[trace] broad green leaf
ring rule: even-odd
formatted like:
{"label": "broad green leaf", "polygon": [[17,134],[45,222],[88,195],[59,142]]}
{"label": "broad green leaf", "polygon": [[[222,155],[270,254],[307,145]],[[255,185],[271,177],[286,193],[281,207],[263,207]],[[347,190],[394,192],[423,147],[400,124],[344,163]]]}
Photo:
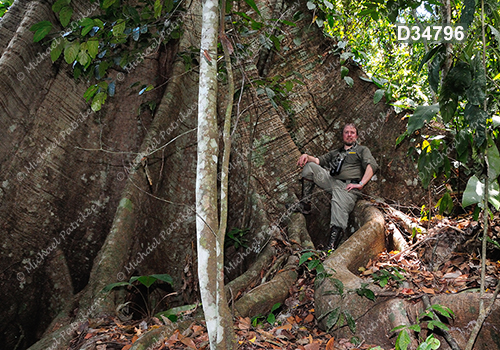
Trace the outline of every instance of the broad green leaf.
{"label": "broad green leaf", "polygon": [[347,76],[345,76],[344,79],[348,86],[351,87],[353,86],[354,82],[354,81],[351,77]]}
{"label": "broad green leaf", "polygon": [[100,28],[101,29],[102,29],[104,25],[103,21],[101,21],[101,20],[97,18],[92,21],[94,21],[94,25]]}
{"label": "broad green leaf", "polygon": [[448,318],[452,318],[454,315],[453,311],[449,308],[439,304],[435,304],[431,305],[431,308],[440,314]]}
{"label": "broad green leaf", "polygon": [[347,76],[349,72],[349,69],[347,67],[343,66],[341,66],[341,77],[343,78]]}
{"label": "broad green leaf", "polygon": [[293,40],[293,41],[296,46],[300,46],[301,45],[301,41],[300,37],[295,37]]}
{"label": "broad green leaf", "polygon": [[77,58],[78,62],[79,63],[83,66],[86,66],[88,62],[89,64],[90,58],[88,54],[85,50],[81,50],[83,51],[80,51]]}
{"label": "broad green leaf", "polygon": [[98,54],[99,42],[96,38],[94,38],[87,41],[87,49],[88,53],[93,60],[97,55]]}
{"label": "broad green leaf", "polygon": [[311,10],[315,9],[316,7],[316,6],[312,1],[308,1],[307,4],[306,3],[308,9]]}
{"label": "broad green leaf", "polygon": [[418,68],[418,71],[420,71],[425,63],[426,63],[438,52],[444,49],[444,45],[443,44],[439,44],[427,52],[422,59]]}
{"label": "broad green leaf", "polygon": [[497,147],[494,141],[491,137],[488,137],[488,147],[486,152],[488,163],[488,177],[492,180],[497,178],[500,174],[500,155]]}
{"label": "broad green leaf", "polygon": [[59,18],[61,23],[63,27],[65,27],[69,24],[73,11],[72,7],[68,6],[63,6],[65,7],[62,7],[59,13]]}
{"label": "broad green leaf", "polygon": [[492,117],[493,127],[496,128],[499,126],[500,126],[500,117],[498,116],[494,116]]}
{"label": "broad green leaf", "polygon": [[293,82],[291,81],[286,81],[285,83],[285,87],[288,92],[290,92],[293,88]]}
{"label": "broad green leaf", "polygon": [[103,5],[102,3],[102,8],[105,9],[109,8],[110,6],[114,4],[117,0],[104,0]]}
{"label": "broad green leaf", "polygon": [[33,25],[30,29],[30,31],[35,31],[33,39],[34,42],[38,42],[44,38],[51,30],[53,26],[51,22],[47,21],[43,21]]}
{"label": "broad green leaf", "polygon": [[475,0],[465,0],[460,19],[461,20],[457,23],[463,24],[466,26],[465,30],[468,30],[467,29],[473,21],[474,17],[476,2]]}
{"label": "broad green leaf", "polygon": [[168,283],[172,285],[173,283],[173,278],[168,274],[154,274],[150,276],[153,277],[157,279],[158,280]]}
{"label": "broad green leaf", "polygon": [[326,321],[326,326],[327,332],[331,332],[329,331],[334,327],[338,320],[341,312],[340,307],[341,306],[337,307],[329,314],[329,315]]}
{"label": "broad green leaf", "polygon": [[113,36],[118,36],[122,34],[124,32],[126,24],[124,20],[122,19],[121,19],[117,21],[117,23],[113,26],[112,33],[113,31]]}
{"label": "broad green leaf", "polygon": [[435,104],[430,106],[418,106],[415,111],[413,115],[409,119],[408,123],[407,132],[411,135],[415,131],[423,127],[425,123],[429,121],[437,114],[439,110],[439,104]]}
{"label": "broad green leaf", "polygon": [[336,288],[338,292],[339,295],[343,295],[344,291],[344,287],[343,283],[339,279],[333,278],[331,278],[331,281]]}
{"label": "broad green leaf", "polygon": [[300,257],[299,262],[299,266],[301,265],[311,257],[315,254],[312,252],[307,252],[305,253]]}
{"label": "broad green leaf", "polygon": [[353,317],[349,312],[350,311],[345,310],[343,313],[345,317],[347,324],[349,328],[353,334],[356,333],[356,323]]}
{"label": "broad green leaf", "polygon": [[315,259],[311,260],[308,264],[308,268],[309,270],[313,270],[322,263],[321,262],[319,259]]}
{"label": "broad green leaf", "polygon": [[429,68],[428,76],[429,80],[429,84],[431,87],[433,91],[437,92],[440,79],[440,72],[441,64],[443,60],[444,59],[442,55],[437,55],[433,58],[432,63]]}
{"label": "broad green leaf", "polygon": [[86,35],[93,29],[93,25],[83,26],[81,33],[81,36],[85,36]]}
{"label": "broad green leaf", "polygon": [[[492,33],[495,37],[498,43],[499,41],[500,43],[500,33],[496,28],[489,24],[488,25]],[[500,74],[498,75],[496,76],[500,76]]]}
{"label": "broad green leaf", "polygon": [[409,335],[406,329],[403,329],[399,334],[396,340],[395,349],[396,350],[407,350],[408,347],[411,342],[411,340]]}
{"label": "broad green leaf", "polygon": [[105,92],[99,92],[98,94],[94,96],[91,106],[92,110],[95,112],[99,111],[104,103],[107,97],[107,93]]}
{"label": "broad green leaf", "polygon": [[465,108],[464,113],[465,120],[467,121],[471,129],[475,130],[475,133],[473,135],[474,140],[478,147],[482,145],[486,139],[485,129],[486,127],[486,121],[488,117],[487,112],[472,103],[468,103]]}
{"label": "broad green leaf", "polygon": [[326,0],[323,0],[324,5],[329,9],[332,10],[334,7],[332,3]]}
{"label": "broad green leaf", "polygon": [[70,4],[70,0],[58,0],[52,5],[52,9],[55,13],[59,13],[63,7],[64,7]]}
{"label": "broad green leaf", "polygon": [[155,282],[157,281],[157,278],[156,278],[152,276],[135,276],[130,279],[131,284],[132,282],[138,281],[142,284],[148,288]]}
{"label": "broad green leaf", "polygon": [[269,313],[271,314],[268,314],[267,321],[270,325],[274,325],[274,324],[276,320],[276,318],[274,314],[273,313]]}
{"label": "broad green leaf", "polygon": [[374,95],[373,102],[375,104],[376,104],[381,101],[381,100],[385,93],[385,90],[383,89],[379,89],[377,90],[376,90]]}
{"label": "broad green leaf", "polygon": [[162,8],[162,4],[160,0],[156,0],[154,4],[154,14],[155,18],[159,18],[161,16]]}
{"label": "broad green leaf", "polygon": [[97,92],[99,88],[97,85],[91,85],[86,91],[83,96],[86,100],[88,102]]}
{"label": "broad green leaf", "polygon": [[56,41],[59,40],[61,41],[55,44],[56,45],[51,46],[51,54],[50,52],[52,62],[55,62],[60,56],[63,50],[65,43],[65,41],[61,38],[57,38]]}
{"label": "broad green leaf", "polygon": [[[480,181],[474,174],[469,180],[466,188],[463,195],[462,203],[464,207],[474,204],[478,203],[479,207],[484,208],[483,203],[485,191],[484,183]],[[500,188],[497,180],[490,179],[490,182],[488,188],[488,193],[489,201],[498,211],[500,208]]]}
{"label": "broad green leaf", "polygon": [[177,315],[180,313],[192,310],[201,305],[202,304],[188,304],[190,305],[185,305],[177,307],[172,308],[165,311],[160,312],[156,314],[154,316],[159,318],[162,315],[166,317],[170,316],[171,315]]}
{"label": "broad green leaf", "polygon": [[270,312],[272,313],[281,307],[281,303],[277,302],[279,303],[275,303],[272,307]]}
{"label": "broad green leaf", "polygon": [[102,292],[108,292],[117,287],[129,286],[132,285],[128,282],[116,282],[118,283],[113,283],[106,286],[102,289]]}
{"label": "broad green leaf", "polygon": [[254,10],[255,10],[258,15],[261,16],[261,14],[259,10],[254,1],[255,0],[245,0],[246,3]]}
{"label": "broad green leaf", "polygon": [[440,101],[439,104],[441,115],[444,122],[446,123],[450,122],[453,118],[455,114],[456,110],[458,106],[458,99],[457,95],[453,94],[451,98],[445,101]]}
{"label": "broad green leaf", "polygon": [[466,93],[470,104],[477,105],[482,105],[484,102],[486,95],[485,96],[486,82],[486,75],[481,60],[481,55],[477,55],[472,62],[473,70],[473,80],[469,88]]}
{"label": "broad green leaf", "polygon": [[66,63],[71,64],[76,60],[80,51],[80,44],[76,41],[72,41],[74,42],[68,42],[67,45],[64,50],[64,56]]}
{"label": "broad green leaf", "polygon": [[455,145],[457,152],[459,162],[460,161],[464,163],[466,163],[468,159],[469,149],[469,145],[471,140],[471,136],[469,130],[465,129],[461,129],[463,130],[460,130],[456,137],[456,141]]}
{"label": "broad green leaf", "polygon": [[105,76],[106,72],[109,67],[109,63],[105,61],[99,63],[97,70],[98,71],[99,79]]}

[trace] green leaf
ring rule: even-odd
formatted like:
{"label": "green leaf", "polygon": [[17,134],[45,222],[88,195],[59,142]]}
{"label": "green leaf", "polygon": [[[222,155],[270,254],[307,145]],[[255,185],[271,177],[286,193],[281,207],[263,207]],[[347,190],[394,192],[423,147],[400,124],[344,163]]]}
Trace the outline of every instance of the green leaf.
{"label": "green leaf", "polygon": [[101,30],[104,26],[103,20],[102,22],[101,20],[97,18],[93,20],[94,24],[94,26],[96,26],[100,28]]}
{"label": "green leaf", "polygon": [[113,36],[118,36],[122,34],[124,32],[126,24],[124,20],[122,19],[121,19],[117,21],[117,23],[113,26],[112,33],[113,31]]}
{"label": "green leaf", "polygon": [[421,61],[417,71],[419,72],[422,68],[424,64],[428,62],[436,53],[444,49],[444,45],[443,44],[439,44],[427,52],[422,59],[422,61]]}
{"label": "green leaf", "polygon": [[454,315],[453,311],[447,307],[444,306],[439,304],[433,304],[432,306],[431,304],[431,308],[440,314],[448,318],[452,318]]}
{"label": "green leaf", "polygon": [[92,110],[95,112],[99,111],[104,103],[107,97],[107,93],[105,92],[99,92],[98,94],[94,96],[91,106]]}
{"label": "green leaf", "polygon": [[341,66],[341,78],[343,78],[347,76],[349,72],[349,69],[346,67],[345,66]]}
{"label": "green leaf", "polygon": [[258,15],[261,16],[261,14],[259,10],[254,1],[255,0],[245,0],[246,3],[254,10],[255,10]]}
{"label": "green leaf", "polygon": [[437,114],[439,110],[439,104],[435,104],[430,106],[418,106],[415,111],[413,115],[409,118],[407,130],[408,134],[412,134],[415,131],[423,127],[425,123],[429,121]]}
{"label": "green leaf", "polygon": [[277,302],[279,303],[275,303],[272,307],[270,313],[271,311],[271,313],[275,311],[280,307],[281,307],[281,303]]}
{"label": "green leaf", "polygon": [[157,278],[155,279],[171,284],[169,285],[173,285],[173,278],[168,274],[154,274],[150,276],[155,278]]}
{"label": "green leaf", "polygon": [[92,30],[94,26],[93,23],[92,24],[84,26],[81,31],[81,36],[85,36],[86,35]]}
{"label": "green leaf", "polygon": [[162,8],[162,4],[160,0],[156,0],[154,4],[154,14],[155,18],[159,18],[161,16]]}
{"label": "green leaf", "polygon": [[60,56],[63,50],[65,43],[65,41],[60,38],[58,38],[54,41],[61,40],[58,44],[57,42],[56,45],[52,46],[50,56],[51,54],[51,58],[52,62],[55,62]]}
{"label": "green leaf", "polygon": [[489,179],[494,180],[492,179],[497,179],[500,174],[500,155],[497,147],[494,141],[491,137],[488,137],[488,147],[486,151],[486,154],[488,162],[488,175]]}
{"label": "green leaf", "polygon": [[465,108],[464,113],[465,120],[467,121],[471,129],[475,130],[475,133],[473,135],[474,140],[478,147],[482,145],[486,139],[485,129],[486,127],[486,121],[488,117],[487,112],[475,105],[470,103],[468,103]]}
{"label": "green leaf", "polygon": [[463,194],[462,205],[465,207],[473,204],[480,203],[481,206],[484,196],[484,185],[474,174],[468,181],[466,188]]}
{"label": "green leaf", "polygon": [[356,323],[353,317],[349,312],[350,311],[345,310],[343,313],[345,317],[347,324],[349,328],[353,334],[356,333]]}
{"label": "green leaf", "polygon": [[351,87],[353,86],[354,82],[354,81],[351,77],[347,76],[345,76],[344,79],[348,86]]}
{"label": "green leaf", "polygon": [[114,4],[117,0],[104,0],[103,5],[102,3],[102,8],[105,9],[109,8],[110,6]]}
{"label": "green leaf", "polygon": [[88,53],[93,60],[97,55],[98,54],[99,42],[97,39],[98,38],[94,38],[88,41],[87,42],[87,49]]}
{"label": "green leaf", "polygon": [[190,305],[185,305],[177,307],[172,308],[165,311],[160,312],[156,314],[155,313],[155,317],[160,318],[161,316],[162,315],[166,317],[174,315],[178,315],[180,313],[192,310],[202,304],[188,304]]}
{"label": "green leaf", "polygon": [[138,281],[142,284],[148,288],[155,282],[157,281],[157,278],[156,278],[152,276],[135,276],[130,279],[131,284],[132,282]]}
{"label": "green leaf", "polygon": [[411,340],[409,334],[406,329],[403,329],[399,334],[396,340],[395,349],[396,350],[407,350],[408,347],[411,342]]}
{"label": "green leaf", "polygon": [[307,252],[305,253],[300,257],[299,262],[299,266],[301,265],[311,257],[315,254],[312,252]]}
{"label": "green leaf", "polygon": [[468,161],[469,148],[469,144],[471,140],[470,134],[469,130],[465,129],[461,129],[463,130],[460,130],[456,137],[456,143],[455,145],[457,152],[458,157],[457,157],[460,162],[465,163]]}
{"label": "green leaf", "polygon": [[86,91],[83,96],[86,100],[88,102],[97,92],[99,88],[97,85],[91,85]]}
{"label": "green leaf", "polygon": [[438,86],[440,79],[440,70],[441,64],[444,59],[442,55],[436,55],[433,59],[431,64],[429,68],[428,79],[429,77],[429,84],[431,87],[433,91],[437,92],[438,90]]}
{"label": "green leaf", "polygon": [[307,5],[306,3],[308,9],[311,10],[315,9],[316,7],[317,6],[313,3],[315,2],[309,1],[308,0]]}
{"label": "green leaf", "polygon": [[58,0],[52,5],[52,9],[55,13],[59,13],[63,7],[64,7],[70,4],[70,0]]}
{"label": "green leaf", "polygon": [[500,126],[500,117],[498,116],[493,116],[492,119],[493,128],[498,128],[496,127]]}
{"label": "green leaf", "polygon": [[269,313],[271,314],[268,314],[267,321],[270,325],[274,325],[274,324],[276,320],[276,318],[274,314],[273,313]]}
{"label": "green leaf", "polygon": [[381,100],[385,93],[385,90],[383,89],[379,89],[377,90],[376,90],[374,95],[373,102],[375,104],[376,104],[381,101]]}
{"label": "green leaf", "polygon": [[61,23],[63,27],[65,27],[69,24],[73,11],[72,7],[68,6],[63,6],[65,7],[62,7],[59,13],[59,18]]}
{"label": "green leaf", "polygon": [[71,64],[76,60],[80,51],[80,44],[76,41],[72,41],[74,42],[68,42],[67,45],[64,50],[64,56],[66,63]]}
{"label": "green leaf", "polygon": [[450,122],[453,118],[455,114],[456,110],[458,106],[458,99],[457,95],[453,94],[451,98],[446,101],[440,101],[439,103],[441,115],[443,119],[444,122],[446,123]]}
{"label": "green leaf", "polygon": [[34,42],[38,42],[44,38],[51,30],[53,26],[51,22],[47,21],[43,21],[33,25],[30,29],[30,31],[35,31],[33,39]]}
{"label": "green leaf", "polygon": [[466,92],[467,97],[470,103],[474,105],[482,105],[484,102],[486,95],[485,96],[486,82],[486,75],[481,60],[481,55],[477,55],[472,62],[473,70],[473,79],[470,87]]}
{"label": "green leaf", "polygon": [[106,286],[102,289],[102,292],[108,292],[115,288],[120,287],[126,286],[130,286],[131,284],[128,282],[115,282],[117,283],[113,283]]}
{"label": "green leaf", "polygon": [[467,29],[473,21],[474,19],[475,8],[476,4],[475,0],[465,0],[460,19],[461,20],[457,23],[463,24],[466,26],[465,30],[468,30]]}
{"label": "green leaf", "polygon": [[85,50],[81,50],[78,55],[77,59],[79,63],[83,66],[86,66],[89,61],[90,61],[90,57],[89,56]]}
{"label": "green leaf", "polygon": [[341,306],[337,307],[329,313],[329,315],[326,321],[326,326],[327,332],[331,332],[329,331],[334,327],[338,320],[340,315],[340,307]]}

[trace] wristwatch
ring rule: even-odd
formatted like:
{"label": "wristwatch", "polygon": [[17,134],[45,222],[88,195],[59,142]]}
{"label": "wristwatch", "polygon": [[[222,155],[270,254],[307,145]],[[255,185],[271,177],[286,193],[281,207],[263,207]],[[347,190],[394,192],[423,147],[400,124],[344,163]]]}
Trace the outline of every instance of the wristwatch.
{"label": "wristwatch", "polygon": [[361,181],[358,183],[362,186],[363,186],[363,182]]}

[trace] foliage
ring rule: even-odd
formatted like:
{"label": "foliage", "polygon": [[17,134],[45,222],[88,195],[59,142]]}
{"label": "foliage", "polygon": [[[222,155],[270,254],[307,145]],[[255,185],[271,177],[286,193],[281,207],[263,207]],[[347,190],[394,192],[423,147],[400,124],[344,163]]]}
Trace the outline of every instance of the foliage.
{"label": "foliage", "polygon": [[[180,37],[181,9],[179,0],[149,0],[133,4],[123,3],[119,0],[102,0],[98,3],[101,10],[100,15],[85,17],[71,21],[75,16],[70,0],[58,0],[53,4],[52,9],[58,16],[63,31],[49,36],[57,26],[48,21],[44,21],[34,24],[30,29],[34,34],[34,42],[42,41],[51,47],[51,58],[53,62],[57,61],[62,55],[67,64],[72,65],[75,79],[83,78],[89,81],[94,78],[99,82],[90,86],[84,94],[87,101],[91,100],[91,107],[94,111],[98,111],[109,96],[113,96],[117,77],[108,76],[108,71],[111,67],[120,72],[128,72],[132,70],[148,56],[157,51],[160,45]],[[148,89],[140,91],[141,93],[151,90],[152,85],[148,85]]]}
{"label": "foliage", "polygon": [[386,286],[391,280],[396,282],[398,284],[402,283],[403,280],[405,280],[404,276],[398,271],[402,269],[395,266],[390,266],[386,268],[388,269],[383,269],[378,271],[373,274],[372,275],[372,279],[379,284],[382,288]]}
{"label": "foliage", "polygon": [[248,239],[244,237],[250,230],[249,228],[242,228],[244,229],[236,228],[232,228],[231,230],[226,233],[226,235],[225,239],[226,245],[232,245],[237,249],[240,247],[248,248],[247,241],[248,243]]}
{"label": "foliage", "polygon": [[262,323],[261,320],[266,319],[267,322],[273,326],[276,321],[276,316],[275,312],[281,307],[281,303],[277,303],[272,306],[270,313],[266,316],[260,314],[253,317],[252,316],[251,322],[252,326],[256,327],[257,325]]}
{"label": "foliage", "polygon": [[13,0],[0,0],[0,18],[8,11],[9,7],[13,4]]}
{"label": "foliage", "polygon": [[[103,292],[107,293],[116,288],[128,287],[130,292],[132,289],[136,290],[141,297],[145,305],[146,309],[141,311],[145,316],[150,317],[154,314],[154,311],[156,307],[152,305],[152,301],[150,297],[150,287],[155,283],[159,281],[167,283],[172,285],[173,281],[172,277],[167,274],[153,274],[155,275],[137,276],[132,276],[128,282],[126,281],[118,282],[110,284],[104,287],[102,291]],[[146,287],[147,291],[146,295],[144,295],[137,285],[142,285]],[[163,299],[170,295],[166,295]],[[160,302],[156,305],[159,305],[161,301]]]}
{"label": "foliage", "polygon": [[[453,311],[447,307],[437,304],[433,304],[424,310],[421,314],[417,316],[416,324],[410,325],[402,325],[394,328],[392,331],[399,331],[395,346],[395,350],[406,350],[411,342],[410,331],[420,333],[422,329],[421,324],[426,326],[426,328],[433,332],[436,328],[449,331],[449,329],[439,318],[438,314],[443,317],[450,319],[454,317]],[[440,342],[431,334],[424,340],[420,339],[417,350],[434,350],[440,348]]]}

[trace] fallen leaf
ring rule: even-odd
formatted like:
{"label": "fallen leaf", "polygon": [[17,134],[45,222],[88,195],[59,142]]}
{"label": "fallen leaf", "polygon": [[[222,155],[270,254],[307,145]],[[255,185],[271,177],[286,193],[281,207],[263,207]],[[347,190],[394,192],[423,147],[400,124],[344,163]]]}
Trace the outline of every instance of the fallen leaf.
{"label": "fallen leaf", "polygon": [[320,348],[320,344],[315,342],[316,343],[312,343],[304,346],[305,350],[319,350]]}
{"label": "fallen leaf", "polygon": [[424,285],[422,288],[421,286],[421,290],[425,293],[430,294],[435,294],[435,293],[434,289],[425,287]]}
{"label": "fallen leaf", "polygon": [[309,314],[304,320],[304,323],[309,323],[313,321],[314,320],[314,316],[313,314]]}
{"label": "fallen leaf", "polygon": [[189,338],[185,338],[181,340],[182,343],[187,346],[194,349],[197,349],[195,344],[193,340]]}
{"label": "fallen leaf", "polygon": [[403,288],[401,291],[402,294],[407,295],[414,295],[415,293],[412,289],[408,288]]}
{"label": "fallen leaf", "polygon": [[334,350],[334,337],[333,337],[327,342],[326,346],[326,350]]}
{"label": "fallen leaf", "polygon": [[130,344],[128,344],[124,346],[121,350],[127,350],[131,348],[133,346]]}

